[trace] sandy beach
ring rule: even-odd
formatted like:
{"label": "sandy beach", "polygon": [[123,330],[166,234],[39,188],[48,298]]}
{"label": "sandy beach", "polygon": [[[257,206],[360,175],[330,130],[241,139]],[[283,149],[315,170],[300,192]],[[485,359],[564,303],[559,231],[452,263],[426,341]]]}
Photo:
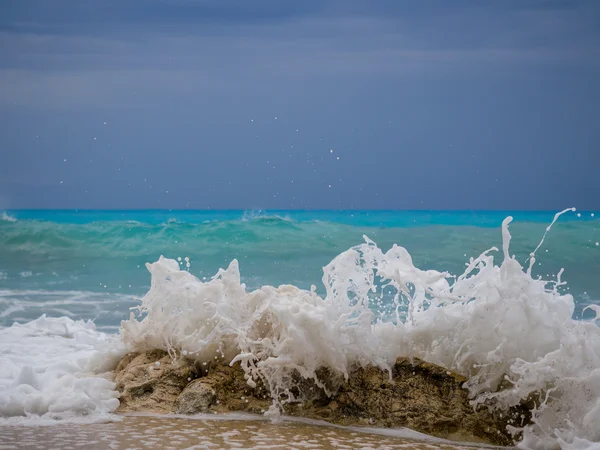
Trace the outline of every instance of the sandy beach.
{"label": "sandy beach", "polygon": [[[126,416],[122,421],[99,424],[69,424],[49,426],[0,426],[0,449],[56,449],[65,450],[82,448],[91,449],[198,449],[355,449],[406,449],[449,450],[483,448],[477,446],[455,445],[434,440],[425,442],[398,436],[389,436],[340,427],[288,422],[277,424],[268,421],[231,419],[191,418],[155,416]],[[382,434],[392,434],[391,430],[378,430]]]}

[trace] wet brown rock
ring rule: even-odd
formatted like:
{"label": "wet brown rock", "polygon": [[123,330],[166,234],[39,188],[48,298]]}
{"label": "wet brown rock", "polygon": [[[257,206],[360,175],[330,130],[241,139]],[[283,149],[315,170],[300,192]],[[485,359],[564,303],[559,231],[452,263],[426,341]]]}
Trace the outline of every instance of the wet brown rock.
{"label": "wet brown rock", "polygon": [[173,408],[173,412],[180,414],[189,414],[206,413],[210,411],[210,407],[214,404],[217,399],[216,393],[211,384],[206,382],[208,380],[202,378],[193,381],[185,387],[182,393],[178,396]]}
{"label": "wet brown rock", "polygon": [[180,358],[174,361],[167,353],[161,350],[153,350],[142,354],[134,353],[126,355],[119,364],[115,372],[115,381],[117,385],[117,389],[120,393],[120,403],[119,412],[145,411],[163,413],[171,412],[174,403],[185,387],[189,382],[197,377],[200,371],[193,360],[185,358]]}
{"label": "wet brown rock", "polygon": [[485,408],[475,412],[469,401],[468,392],[461,386],[467,379],[441,367],[415,359],[399,358],[392,369],[392,378],[388,372],[372,366],[356,369],[350,376],[347,383],[342,384],[332,398],[314,401],[294,410],[292,414],[319,419],[343,425],[365,425],[379,427],[407,427],[417,431],[444,438],[507,445],[513,443],[513,437],[506,431],[507,419],[511,415],[495,413]]}
{"label": "wet brown rock", "polygon": [[[445,438],[506,445],[514,441],[505,429],[509,419],[522,416],[528,421],[529,415],[524,406],[518,410],[499,412],[489,408],[481,408],[475,412],[469,401],[468,393],[462,386],[464,378],[441,367],[415,359],[398,358],[390,373],[373,366],[358,368],[351,373],[347,382],[341,382],[326,369],[318,371],[319,380],[338,388],[330,398],[312,382],[297,376],[297,387],[291,390],[294,397],[304,397],[303,403],[286,403],[283,397],[284,414],[322,420],[343,425],[362,425],[380,427],[406,427],[428,434]],[[164,352],[156,351],[127,355],[121,362],[116,372],[117,387],[121,395],[121,411],[138,411],[173,412],[182,414],[238,412],[263,413],[272,405],[272,398],[259,380],[255,388],[249,387],[239,363],[232,366],[219,363],[198,367],[192,360],[183,358],[174,361]]]}
{"label": "wet brown rock", "polygon": [[[272,401],[268,391],[259,382],[256,388],[252,388],[247,384],[243,371],[238,363],[232,367],[222,364],[215,364],[209,367],[205,376],[195,381],[187,387],[183,391],[174,405],[174,412],[188,414],[214,412],[220,413],[241,411],[260,414],[265,412],[270,406]],[[197,410],[193,409],[196,404],[200,406]]]}

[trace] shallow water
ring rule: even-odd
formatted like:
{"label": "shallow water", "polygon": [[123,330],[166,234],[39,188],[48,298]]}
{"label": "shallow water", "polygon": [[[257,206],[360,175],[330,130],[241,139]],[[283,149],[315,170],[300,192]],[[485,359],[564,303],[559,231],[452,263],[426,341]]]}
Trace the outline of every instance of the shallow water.
{"label": "shallow water", "polygon": [[219,420],[157,417],[153,416],[127,416],[122,421],[102,424],[72,425],[58,425],[50,427],[4,427],[0,426],[0,449],[22,448],[46,450],[55,449],[67,450],[80,448],[126,450],[156,448],[166,449],[294,449],[299,450],[362,449],[451,450],[482,448],[478,446],[466,446],[449,443],[425,442],[403,437],[384,436],[364,431],[302,423],[289,423],[274,424],[268,421],[248,420]]}

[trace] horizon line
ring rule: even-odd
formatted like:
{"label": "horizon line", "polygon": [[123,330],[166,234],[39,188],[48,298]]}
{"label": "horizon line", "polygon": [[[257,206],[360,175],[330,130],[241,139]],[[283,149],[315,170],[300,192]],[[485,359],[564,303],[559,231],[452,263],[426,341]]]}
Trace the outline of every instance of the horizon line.
{"label": "horizon line", "polygon": [[[51,211],[88,212],[279,212],[283,211],[288,212],[394,212],[531,212],[550,213],[562,211],[565,207],[553,209],[527,209],[523,208],[505,209],[437,209],[415,208],[338,208],[308,208],[304,209],[294,208],[289,209],[281,208],[5,208],[0,210],[4,212]],[[576,209],[577,212],[592,212],[597,211],[594,209]]]}

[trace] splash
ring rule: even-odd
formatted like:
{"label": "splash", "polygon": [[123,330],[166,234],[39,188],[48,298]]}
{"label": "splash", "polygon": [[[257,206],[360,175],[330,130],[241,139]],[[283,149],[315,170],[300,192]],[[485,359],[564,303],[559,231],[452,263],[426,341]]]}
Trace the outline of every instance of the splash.
{"label": "splash", "polygon": [[295,372],[328,389],[331,384],[319,379],[317,369],[326,366],[341,380],[355,367],[372,364],[387,370],[399,355],[419,357],[465,375],[474,406],[485,405],[505,409],[528,398],[535,398],[534,424],[524,429],[514,426],[511,431],[524,434],[520,445],[526,448],[581,447],[600,439],[600,355],[600,328],[592,321],[573,321],[574,303],[572,295],[562,293],[561,273],[553,280],[531,277],[535,254],[544,241],[531,254],[529,267],[525,269],[510,253],[510,216],[502,223],[503,261],[496,265],[493,248],[470,260],[463,274],[455,278],[448,273],[416,268],[407,250],[396,245],[384,253],[371,239],[340,254],[323,269],[324,297],[317,295],[315,288],[304,290],[290,285],[268,286],[249,292],[241,281],[238,263],[235,259],[226,270],[221,269],[209,282],[201,282],[175,261],[161,257],[157,262],[146,265],[152,276],[151,287],[138,308],[141,318],[122,322],[121,337],[130,348],[137,350],[163,348],[173,355],[190,354],[205,362],[216,359],[241,363],[250,386],[260,379],[270,388],[274,402],[270,413],[276,413],[283,403],[303,400],[294,396]]}

